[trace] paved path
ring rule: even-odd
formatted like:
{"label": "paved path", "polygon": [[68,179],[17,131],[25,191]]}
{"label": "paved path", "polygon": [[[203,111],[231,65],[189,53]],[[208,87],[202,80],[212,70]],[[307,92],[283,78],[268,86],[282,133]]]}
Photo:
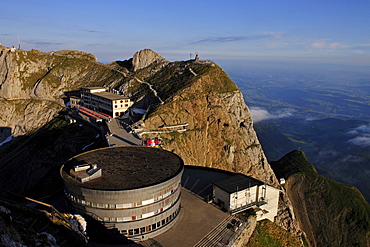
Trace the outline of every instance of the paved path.
{"label": "paved path", "polygon": [[142,141],[136,134],[128,133],[123,126],[120,120],[118,119],[112,119],[108,124],[109,129],[112,135],[107,137],[109,145],[111,146],[115,145],[120,146],[135,146],[142,145]]}
{"label": "paved path", "polygon": [[182,189],[181,201],[182,209],[181,209],[178,222],[170,229],[166,232],[154,238],[154,240],[164,247],[187,247],[195,245],[199,241],[229,216],[229,214],[223,212],[201,200],[185,189]]}

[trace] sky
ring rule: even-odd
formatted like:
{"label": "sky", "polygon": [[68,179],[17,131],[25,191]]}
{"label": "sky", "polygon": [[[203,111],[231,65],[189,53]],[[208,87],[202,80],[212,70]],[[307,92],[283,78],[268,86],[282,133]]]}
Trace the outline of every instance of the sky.
{"label": "sky", "polygon": [[10,47],[17,47],[19,35],[22,50],[37,49],[45,52],[68,49],[86,51],[96,55],[98,61],[103,63],[128,59],[137,51],[148,48],[153,50],[169,60],[186,60],[198,53],[201,59],[215,60],[219,59],[273,61],[306,61],[316,63],[332,63],[356,65],[370,65],[370,0],[231,0],[227,1],[211,0],[186,1],[168,0],[159,1],[94,0],[86,1],[74,0],[52,1],[28,0],[8,1],[2,0],[1,4],[0,29],[0,44]]}

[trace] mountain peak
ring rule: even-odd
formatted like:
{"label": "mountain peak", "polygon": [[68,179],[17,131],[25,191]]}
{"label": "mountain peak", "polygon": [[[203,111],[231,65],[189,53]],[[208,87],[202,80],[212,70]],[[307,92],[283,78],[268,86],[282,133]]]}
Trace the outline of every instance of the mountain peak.
{"label": "mountain peak", "polygon": [[159,61],[167,61],[162,56],[150,49],[145,49],[140,51],[139,51],[134,54],[132,62],[133,71],[136,71],[144,68],[148,66],[154,62]]}

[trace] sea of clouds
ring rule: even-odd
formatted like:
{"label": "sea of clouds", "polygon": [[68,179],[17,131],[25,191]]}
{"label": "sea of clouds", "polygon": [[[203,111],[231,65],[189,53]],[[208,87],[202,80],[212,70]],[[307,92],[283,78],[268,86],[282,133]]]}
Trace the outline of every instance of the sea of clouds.
{"label": "sea of clouds", "polygon": [[270,119],[284,118],[293,116],[296,111],[296,110],[288,108],[281,109],[276,111],[272,112],[260,107],[250,107],[250,112],[252,116],[254,123],[261,122],[259,121]]}
{"label": "sea of clouds", "polygon": [[362,125],[358,127],[351,130],[352,131],[347,132],[348,135],[352,137],[352,138],[347,141],[348,143],[359,146],[368,147],[370,146],[370,124],[366,125]]}

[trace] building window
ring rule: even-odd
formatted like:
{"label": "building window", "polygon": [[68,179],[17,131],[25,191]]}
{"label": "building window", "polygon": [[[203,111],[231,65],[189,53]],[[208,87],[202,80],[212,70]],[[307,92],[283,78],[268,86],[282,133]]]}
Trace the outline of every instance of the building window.
{"label": "building window", "polygon": [[125,104],[125,107],[128,107],[128,104]]}
{"label": "building window", "polygon": [[155,230],[156,228],[156,224],[152,224],[152,230]]}
{"label": "building window", "polygon": [[134,234],[136,235],[140,233],[139,230],[139,228],[135,228],[137,229],[134,229]]}
{"label": "building window", "polygon": [[128,235],[133,235],[133,229],[129,229],[128,231]]}

